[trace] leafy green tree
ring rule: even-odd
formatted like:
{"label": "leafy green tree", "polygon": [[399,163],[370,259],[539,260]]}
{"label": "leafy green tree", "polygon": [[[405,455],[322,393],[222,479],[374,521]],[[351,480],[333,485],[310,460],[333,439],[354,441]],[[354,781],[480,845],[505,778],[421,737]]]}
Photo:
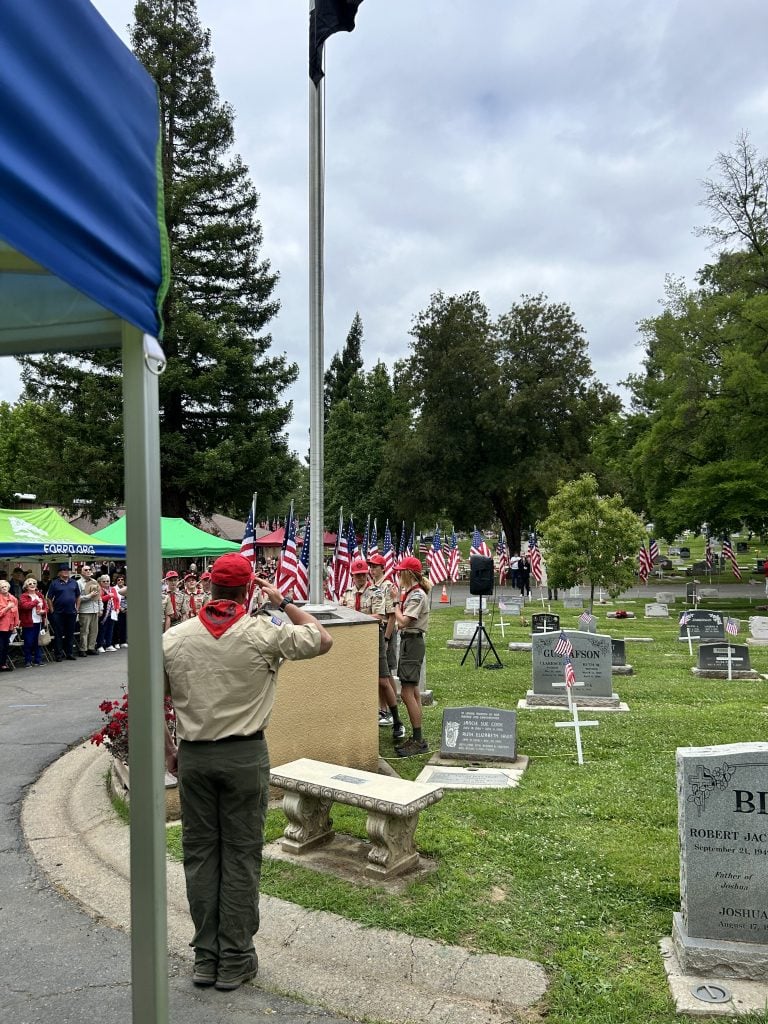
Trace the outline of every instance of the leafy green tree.
{"label": "leafy green tree", "polygon": [[399,436],[389,456],[399,464],[389,471],[409,492],[423,514],[443,511],[458,523],[501,521],[512,551],[520,549],[522,532],[542,514],[557,479],[570,477],[588,467],[590,437],[597,424],[620,405],[593,376],[583,330],[566,304],[549,303],[543,295],[524,296],[494,323],[477,292],[456,296],[434,295],[428,308],[414,318],[410,357],[397,372],[405,394],[409,396],[412,422],[399,424]]}
{"label": "leafy green tree", "polygon": [[[279,309],[273,293],[277,277],[261,254],[262,230],[256,215],[259,198],[240,157],[231,153],[234,137],[232,108],[220,101],[214,82],[210,35],[199,23],[195,0],[139,0],[131,33],[134,51],[158,83],[162,123],[166,218],[170,238],[173,280],[162,311],[165,325],[163,345],[169,364],[160,381],[162,510],[166,515],[187,517],[217,509],[242,514],[256,485],[265,507],[291,489],[297,467],[284,434],[291,405],[280,400],[283,392],[296,378],[297,368],[281,355],[271,355],[268,325]],[[119,355],[113,352],[94,352],[75,357],[23,358],[24,397],[51,403],[59,411],[64,460],[49,481],[49,497],[69,506],[74,497],[90,499],[94,515],[122,499],[122,435]]]}
{"label": "leafy green tree", "polygon": [[599,496],[597,481],[591,474],[584,474],[577,479],[562,485],[548,502],[549,514],[539,525],[549,584],[561,588],[590,584],[590,612],[593,608],[595,587],[603,587],[614,597],[633,583],[637,552],[646,538],[644,526],[639,517],[624,504],[620,495],[605,497]]}
{"label": "leafy green tree", "polygon": [[764,486],[768,465],[764,442],[768,388],[768,162],[759,158],[744,134],[731,153],[718,156],[719,179],[706,181],[703,205],[711,212],[713,224],[700,230],[719,248],[716,261],[700,270],[697,287],[689,289],[680,280],[668,279],[663,312],[641,323],[646,352],[642,372],[629,378],[634,411],[645,423],[636,431],[626,456],[633,481],[643,489],[646,508],[661,534],[673,535],[686,528],[697,530],[706,521],[714,534],[727,534],[743,525],[760,532],[768,521],[768,497]]}
{"label": "leafy green tree", "polygon": [[324,376],[324,408],[326,429],[332,408],[337,403],[349,397],[353,382],[359,377],[364,365],[362,356],[363,326],[359,312],[356,312],[341,353],[335,353]]}

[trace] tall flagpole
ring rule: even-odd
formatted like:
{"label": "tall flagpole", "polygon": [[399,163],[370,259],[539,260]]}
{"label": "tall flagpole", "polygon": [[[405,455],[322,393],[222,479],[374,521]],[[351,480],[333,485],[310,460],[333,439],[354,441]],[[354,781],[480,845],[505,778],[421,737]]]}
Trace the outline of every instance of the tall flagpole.
{"label": "tall flagpole", "polygon": [[[310,536],[310,560],[309,565],[310,603],[323,603],[324,464],[324,410],[323,389],[324,367],[323,310],[324,275],[323,260],[324,238],[324,169],[323,78],[316,86],[310,77],[309,82],[309,319],[310,379],[310,520],[313,526]],[[310,14],[314,9],[316,0],[309,0]]]}

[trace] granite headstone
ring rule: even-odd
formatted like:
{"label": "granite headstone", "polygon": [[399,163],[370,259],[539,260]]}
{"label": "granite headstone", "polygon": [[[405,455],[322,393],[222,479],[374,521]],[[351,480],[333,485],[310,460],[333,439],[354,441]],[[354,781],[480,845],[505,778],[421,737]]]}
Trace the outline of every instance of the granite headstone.
{"label": "granite headstone", "polygon": [[681,617],[679,639],[687,642],[689,633],[692,640],[721,640],[725,638],[724,621],[724,615],[720,612],[697,609],[687,612]]}
{"label": "granite headstone", "polygon": [[[573,688],[572,695],[577,704],[590,706],[619,707],[620,702],[612,687],[611,655],[611,636],[571,630],[565,630],[566,635],[573,645],[574,652],[571,656],[577,681],[585,685]],[[533,686],[526,696],[526,706],[567,706],[567,698],[564,687],[555,685],[564,683],[564,657],[554,651],[560,633],[532,635]]]}
{"label": "granite headstone", "polygon": [[669,609],[666,603],[655,602],[645,603],[645,617],[654,617],[669,618]]}
{"label": "granite headstone", "polygon": [[540,634],[560,630],[560,618],[558,614],[542,613],[534,613],[531,617],[531,632],[534,634]]}
{"label": "granite headstone", "polygon": [[729,673],[729,651],[730,653],[730,674],[733,679],[758,678],[758,673],[751,668],[750,661],[749,649],[746,645],[729,642],[701,643],[698,649],[698,665],[692,670],[694,674],[710,678],[727,678]]}
{"label": "granite headstone", "polygon": [[443,713],[440,757],[450,759],[513,762],[516,758],[516,712],[504,709],[471,706],[446,708]]}

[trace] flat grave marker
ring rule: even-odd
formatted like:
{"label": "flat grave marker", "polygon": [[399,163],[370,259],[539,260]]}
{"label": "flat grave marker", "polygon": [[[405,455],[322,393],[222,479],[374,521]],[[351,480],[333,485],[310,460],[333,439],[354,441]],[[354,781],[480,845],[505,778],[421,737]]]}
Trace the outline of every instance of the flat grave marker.
{"label": "flat grave marker", "polygon": [[440,757],[457,760],[514,762],[516,758],[516,712],[497,708],[468,706],[447,708],[443,710]]}

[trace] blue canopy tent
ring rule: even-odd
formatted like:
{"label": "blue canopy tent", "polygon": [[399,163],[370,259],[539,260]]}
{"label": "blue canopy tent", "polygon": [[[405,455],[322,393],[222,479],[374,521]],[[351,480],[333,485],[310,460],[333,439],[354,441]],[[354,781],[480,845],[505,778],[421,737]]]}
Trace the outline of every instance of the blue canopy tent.
{"label": "blue canopy tent", "polygon": [[160,163],[161,139],[155,83],[87,0],[3,0],[0,30],[0,356],[122,346],[128,551],[142,553],[132,563],[131,644],[129,662],[132,809],[131,829],[133,1021],[145,1024],[167,1021],[167,957],[160,595],[156,583],[160,575],[159,441],[157,375],[164,365],[159,312],[168,283],[169,267]]}

